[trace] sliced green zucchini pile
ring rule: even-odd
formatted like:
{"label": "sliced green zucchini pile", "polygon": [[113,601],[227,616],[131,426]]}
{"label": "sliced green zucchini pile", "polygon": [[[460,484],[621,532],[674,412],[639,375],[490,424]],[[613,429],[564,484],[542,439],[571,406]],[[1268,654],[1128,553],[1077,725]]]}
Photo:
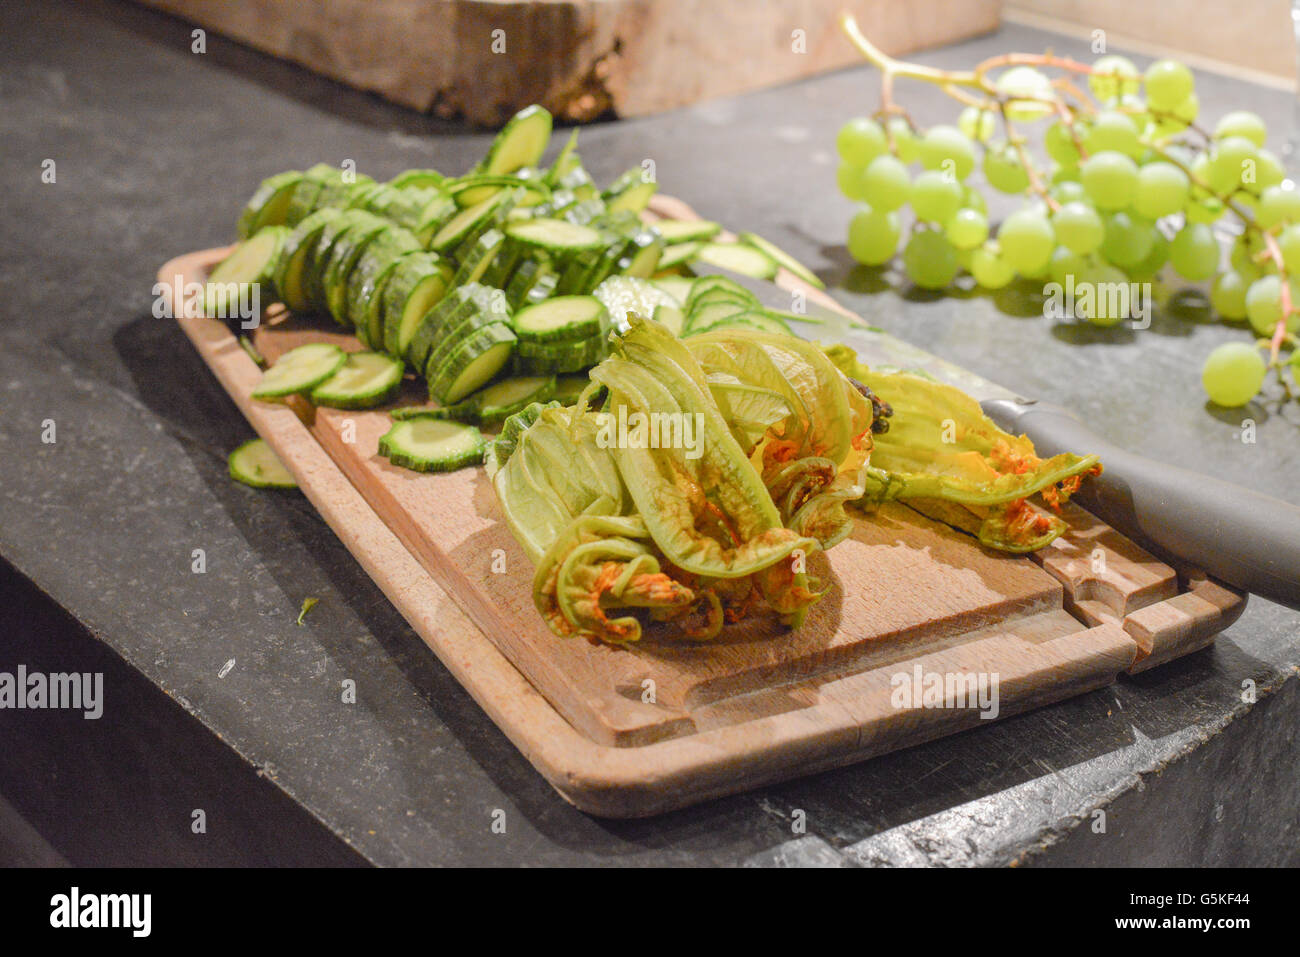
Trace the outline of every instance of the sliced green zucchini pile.
{"label": "sliced green zucchini pile", "polygon": [[[458,178],[430,169],[409,170],[385,182],[324,164],[272,176],[260,185],[238,218],[239,246],[213,277],[265,284],[293,312],[327,314],[370,351],[345,357],[332,347],[320,347],[303,358],[296,349],[270,368],[256,395],[270,399],[298,393],[319,404],[348,408],[369,408],[395,399],[406,370],[424,378],[439,409],[404,412],[402,422],[423,419],[466,425],[493,424],[532,402],[555,397],[559,381],[579,375],[606,357],[610,330],[625,329],[629,310],[656,318],[681,335],[724,323],[785,331],[784,322],[765,311],[738,285],[728,299],[722,276],[695,277],[692,267],[713,265],[754,276],[772,277],[780,264],[815,282],[816,277],[771,244],[747,234],[738,242],[720,242],[718,223],[664,220],[649,225],[640,217],[658,187],[639,165],[602,190],[583,166],[574,132],[549,168],[539,166],[550,140],[552,117],[534,105],[518,113],[499,133],[481,164]],[[397,457],[430,468],[434,457],[410,449]],[[394,430],[383,447],[399,450],[413,433]],[[701,300],[696,287],[705,280],[719,280],[712,297]],[[442,448],[421,433],[419,449]]]}

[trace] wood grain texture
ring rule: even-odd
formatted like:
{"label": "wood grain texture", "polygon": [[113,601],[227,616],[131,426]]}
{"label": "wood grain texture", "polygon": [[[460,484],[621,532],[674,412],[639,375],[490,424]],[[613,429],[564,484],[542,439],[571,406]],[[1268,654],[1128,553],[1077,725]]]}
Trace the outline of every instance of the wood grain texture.
{"label": "wood grain texture", "polygon": [[[1151,666],[1203,646],[1241,611],[1242,597],[1200,577],[1180,577],[1080,509],[1069,511],[1070,534],[1035,560],[989,554],[968,538],[900,506],[889,506],[821,560],[819,572],[834,588],[797,633],[760,619],[734,628],[707,645],[681,643],[650,631],[638,649],[626,650],[557,639],[541,624],[528,595],[532,568],[497,516],[494,496],[480,469],[425,476],[392,467],[376,454],[378,436],[390,425],[386,413],[315,409],[300,400],[265,404],[249,397],[260,373],[223,322],[182,317],[181,326],[250,422],[285,461],[313,504],[392,602],[532,763],[565,797],[591,814],[644,816],[779,779],[844,764],[976,725],[984,719],[959,682],[996,676],[998,718],[1107,684],[1123,671]],[[360,348],[352,337],[308,324],[273,306],[254,338],[268,359],[304,341],[334,341],[350,349]],[[199,281],[225,251],[211,250],[175,259],[160,270],[161,283]],[[913,675],[947,678],[935,701],[908,703],[895,696]],[[492,574],[492,555],[499,547],[506,557],[506,574]],[[423,392],[412,382],[404,401],[420,401]],[[654,704],[643,702],[646,680],[654,682]]]}
{"label": "wood grain texture", "polygon": [[836,20],[842,9],[851,9],[868,33],[888,52],[900,54],[996,29],[1001,0],[907,0],[643,0],[293,0],[238,0],[141,0],[146,3],[337,80],[422,111],[496,126],[526,104],[541,103],[566,120],[586,121],[611,111],[620,116],[641,115],[806,77],[861,61],[840,33]]}

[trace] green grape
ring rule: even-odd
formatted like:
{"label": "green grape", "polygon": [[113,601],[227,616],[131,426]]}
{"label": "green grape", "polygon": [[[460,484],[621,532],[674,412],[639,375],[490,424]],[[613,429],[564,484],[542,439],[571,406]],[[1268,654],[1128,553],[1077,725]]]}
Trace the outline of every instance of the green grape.
{"label": "green grape", "polygon": [[1293,187],[1287,188],[1280,185],[1270,185],[1262,191],[1257,210],[1256,221],[1261,228],[1267,230],[1280,223],[1293,223],[1300,219],[1300,192]]}
{"label": "green grape", "polygon": [[1130,278],[1136,281],[1149,281],[1155,278],[1167,261],[1169,256],[1170,242],[1160,231],[1153,229],[1152,234],[1153,240],[1150,252],[1139,264],[1128,268]]}
{"label": "green grape", "polygon": [[837,170],[837,184],[842,194],[853,201],[864,201],[866,197],[864,177],[865,169],[841,162]]}
{"label": "green grape", "polygon": [[1250,279],[1237,270],[1228,270],[1218,274],[1210,288],[1210,304],[1218,315],[1227,320],[1238,321],[1246,319],[1246,296],[1250,283]]}
{"label": "green grape", "polygon": [[1086,256],[1099,248],[1105,237],[1105,226],[1099,214],[1087,203],[1076,200],[1064,204],[1053,214],[1052,223],[1057,241],[1064,247],[1077,254]]}
{"label": "green grape", "polygon": [[[1270,274],[1256,280],[1250,285],[1245,298],[1246,316],[1253,330],[1261,337],[1271,337],[1274,333],[1277,323],[1283,316],[1281,279],[1275,274]],[[1286,327],[1288,331],[1294,331],[1297,323],[1297,315],[1294,308],[1300,302],[1294,282],[1289,284],[1291,301],[1294,310],[1287,317]]]}
{"label": "green grape", "polygon": [[947,238],[959,251],[970,250],[982,244],[988,236],[989,224],[985,214],[975,209],[964,208],[958,210],[945,224],[944,231]]}
{"label": "green grape", "polygon": [[1286,227],[1277,237],[1277,246],[1282,255],[1283,262],[1287,264],[1289,270],[1293,270],[1300,266],[1300,223]]}
{"label": "green grape", "polygon": [[1050,102],[1036,102],[1040,100],[1050,100],[1053,96],[1050,78],[1040,71],[1030,66],[1021,65],[1012,67],[999,74],[995,84],[999,92],[1014,97],[1025,97],[1030,99],[1013,99],[1006,104],[1007,115],[1014,122],[1037,120],[1050,114],[1053,109]]}
{"label": "green grape", "polygon": [[1050,194],[1061,206],[1078,201],[1092,205],[1086,191],[1080,182],[1073,180],[1065,180],[1055,184],[1050,190]]}
{"label": "green grape", "polygon": [[1260,148],[1257,153],[1256,164],[1256,189],[1261,190],[1283,183],[1286,178],[1285,169],[1277,156],[1268,149]]}
{"label": "green grape", "polygon": [[1242,184],[1247,176],[1253,179],[1258,156],[1256,145],[1245,137],[1230,136],[1217,141],[1211,161],[1211,184],[1218,192],[1226,192]]}
{"label": "green grape", "polygon": [[1099,208],[1109,210],[1123,209],[1132,201],[1138,178],[1138,167],[1130,157],[1118,152],[1107,151],[1091,155],[1083,164],[1080,171],[1081,183]]}
{"label": "green grape", "polygon": [[1265,247],[1262,239],[1258,238],[1258,233],[1248,232],[1239,236],[1234,240],[1230,252],[1230,264],[1235,271],[1251,279],[1258,278],[1260,270],[1256,262],[1256,257]]}
{"label": "green grape", "polygon": [[1087,257],[1075,253],[1064,246],[1058,246],[1053,252],[1048,265],[1048,274],[1052,280],[1065,286],[1072,276],[1076,279],[1088,268],[1088,261]]}
{"label": "green grape", "polygon": [[918,175],[911,185],[910,200],[914,212],[918,220],[943,223],[953,216],[960,207],[964,192],[963,186],[936,170],[927,170]]}
{"label": "green grape", "polygon": [[1216,139],[1231,137],[1242,137],[1251,141],[1257,148],[1264,146],[1267,135],[1267,128],[1262,118],[1250,111],[1234,111],[1226,114],[1221,118],[1215,128],[1214,135]]}
{"label": "green grape", "polygon": [[1231,342],[1216,347],[1208,356],[1203,366],[1201,375],[1203,387],[1211,401],[1220,406],[1237,407],[1244,405],[1257,395],[1263,384],[1267,369],[1264,359],[1256,348],[1245,343]]}
{"label": "green grape", "polygon": [[976,189],[968,185],[964,187],[962,206],[971,209],[975,210],[987,216],[988,211],[986,202],[982,194]]}
{"label": "green grape", "polygon": [[1093,72],[1089,75],[1088,84],[1091,91],[1099,100],[1106,101],[1117,99],[1126,94],[1136,94],[1140,86],[1139,74],[1135,65],[1125,57],[1117,55],[1107,55],[1101,57],[1092,64]]}
{"label": "green grape", "polygon": [[1106,218],[1105,235],[1101,248],[1102,253],[1108,261],[1115,265],[1128,268],[1139,265],[1150,252],[1153,244],[1155,231],[1151,222],[1131,215],[1125,211],[1117,211]]}
{"label": "green grape", "polygon": [[1186,224],[1174,238],[1170,247],[1170,261],[1176,271],[1185,278],[1195,281],[1207,279],[1215,274],[1220,260],[1220,249],[1211,227],[1205,224]]}
{"label": "green grape", "polygon": [[1087,269],[1076,282],[1076,312],[1081,312],[1088,321],[1102,327],[1114,326],[1127,317],[1122,296],[1111,295],[1121,287],[1128,288],[1128,278],[1123,271],[1111,265],[1095,264]]}
{"label": "green grape", "polygon": [[994,111],[971,106],[964,109],[959,116],[958,123],[958,130],[972,140],[980,142],[987,142],[993,135],[996,130],[996,117]]}
{"label": "green grape", "polygon": [[884,130],[876,120],[863,117],[849,119],[839,130],[836,137],[837,150],[842,160],[849,165],[864,168],[876,158],[887,153],[887,143]]}
{"label": "green grape", "polygon": [[887,211],[896,209],[906,202],[910,191],[909,175],[906,166],[898,159],[889,155],[882,155],[873,160],[863,173],[863,191],[865,200],[875,209]]}
{"label": "green grape", "polygon": [[1181,211],[1186,204],[1190,185],[1187,175],[1172,163],[1157,161],[1143,166],[1139,171],[1133,199],[1133,206],[1139,214],[1152,220]]}
{"label": "green grape", "polygon": [[967,267],[972,276],[980,286],[991,290],[1003,288],[1015,278],[1015,270],[1002,256],[997,241],[991,240],[972,251],[969,263]]}
{"label": "green grape", "polygon": [[1182,103],[1194,90],[1194,79],[1191,70],[1180,62],[1168,59],[1163,59],[1150,64],[1144,75],[1145,89],[1147,97],[1153,107],[1162,111],[1170,111]]}
{"label": "green grape", "polygon": [[1049,126],[1044,136],[1044,143],[1046,151],[1050,158],[1062,166],[1077,166],[1081,158],[1080,152],[1068,127],[1063,122],[1057,122]]}
{"label": "green grape", "polygon": [[1139,130],[1133,120],[1123,113],[1111,109],[1099,113],[1083,140],[1085,150],[1090,154],[1106,151],[1116,151],[1135,158],[1139,155],[1142,149],[1139,139]]}
{"label": "green grape", "polygon": [[881,265],[893,257],[897,249],[901,235],[901,226],[898,214],[893,211],[879,211],[866,207],[859,210],[850,221],[847,244],[850,254],[859,262],[869,265]]}
{"label": "green grape", "polygon": [[906,273],[915,285],[928,289],[941,289],[951,283],[960,268],[955,249],[942,234],[933,230],[919,230],[912,235],[903,251],[903,262]]}
{"label": "green grape", "polygon": [[918,144],[918,153],[922,166],[926,169],[952,173],[956,180],[964,181],[975,168],[975,154],[971,141],[955,127],[946,125],[936,125],[925,132]]}
{"label": "green grape", "polygon": [[1069,182],[1078,182],[1080,174],[1080,170],[1078,166],[1062,166],[1058,165],[1054,167],[1050,182],[1053,185],[1058,185]]}
{"label": "green grape", "polygon": [[1192,92],[1180,104],[1167,111],[1161,111],[1162,115],[1158,119],[1151,134],[1155,138],[1163,138],[1178,133],[1195,121],[1199,113],[1199,99],[1196,94]]}
{"label": "green grape", "polygon": [[1033,208],[1026,208],[1014,212],[1004,220],[998,231],[998,239],[1004,259],[1017,271],[1024,275],[1032,277],[1034,273],[1045,268],[1050,259],[1055,243],[1055,237],[1051,224],[1042,212]]}
{"label": "green grape", "polygon": [[887,129],[893,138],[896,156],[904,163],[910,163],[918,159],[918,139],[913,129],[904,117],[894,116],[887,122]]}
{"label": "green grape", "polygon": [[1004,193],[1015,194],[1022,193],[1029,185],[1028,175],[1015,148],[1009,144],[1004,143],[989,147],[985,152],[982,167],[985,178],[994,188]]}

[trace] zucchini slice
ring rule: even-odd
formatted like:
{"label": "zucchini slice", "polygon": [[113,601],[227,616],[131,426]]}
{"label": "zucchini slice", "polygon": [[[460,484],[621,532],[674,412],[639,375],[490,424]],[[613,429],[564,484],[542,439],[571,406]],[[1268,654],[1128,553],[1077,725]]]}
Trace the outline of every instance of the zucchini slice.
{"label": "zucchini slice", "polygon": [[510,358],[516,345],[516,337],[506,323],[493,323],[480,328],[458,343],[443,360],[437,372],[427,377],[431,396],[444,405],[454,404],[471,393],[481,388],[497,374]]}
{"label": "zucchini slice", "polygon": [[685,323],[685,317],[683,311],[677,306],[662,304],[656,307],[652,318],[666,327],[676,336],[682,336]]}
{"label": "zucchini slice", "polygon": [[716,222],[704,220],[665,220],[655,221],[652,225],[669,245],[697,241],[706,241],[711,239],[721,231],[721,225]]}
{"label": "zucchini slice", "polygon": [[341,325],[347,326],[349,322],[349,313],[347,309],[347,282],[353,269],[363,253],[379,237],[398,228],[391,223],[367,213],[368,221],[357,225],[343,235],[332,250],[329,262],[326,267],[323,282],[325,293],[325,304],[331,316]]}
{"label": "zucchini slice", "polygon": [[552,116],[545,108],[534,104],[518,112],[503,128],[494,140],[482,165],[481,172],[488,175],[500,175],[512,173],[521,168],[537,166],[549,142],[553,124]]}
{"label": "zucchini slice", "polygon": [[653,279],[654,285],[673,298],[678,305],[684,305],[694,281],[687,277],[669,276]]}
{"label": "zucchini slice", "polygon": [[751,232],[742,232],[738,237],[741,243],[754,247],[766,255],[778,264],[816,288],[825,290],[825,285],[822,280],[807,267],[792,256],[769,241]]}
{"label": "zucchini slice", "polygon": [[441,253],[450,251],[459,245],[479,227],[496,221],[495,214],[499,205],[510,195],[510,191],[502,190],[480,202],[466,208],[455,214],[438,229],[428,244],[431,250]]}
{"label": "zucchini slice", "polygon": [[377,352],[359,352],[348,354],[344,363],[334,374],[313,388],[309,397],[313,404],[342,409],[366,409],[387,403],[394,398],[401,386],[404,368],[400,361]]}
{"label": "zucchini slice", "polygon": [[659,270],[670,269],[689,262],[696,256],[704,244],[697,241],[690,241],[669,245],[664,249],[655,268]]}
{"label": "zucchini slice", "polygon": [[422,472],[447,472],[481,462],[486,444],[483,434],[475,427],[457,422],[421,416],[396,422],[379,440],[378,451],[394,465]]}
{"label": "zucchini slice", "polygon": [[762,310],[750,310],[730,313],[724,316],[704,322],[693,315],[683,335],[687,337],[726,327],[745,327],[768,333],[783,335],[794,335],[784,321],[772,314]]}
{"label": "zucchini slice", "polygon": [[377,236],[366,246],[346,279],[346,304],[348,324],[359,328],[368,326],[370,303],[380,280],[404,255],[423,250],[411,231],[398,227],[393,227]]}
{"label": "zucchini slice", "polygon": [[237,233],[242,238],[251,237],[268,225],[284,225],[290,202],[296,187],[306,175],[300,171],[286,171],[272,176],[262,181],[240,214],[237,224]]}
{"label": "zucchini slice", "polygon": [[554,254],[564,255],[569,253],[592,249],[603,248],[605,242],[599,231],[589,226],[571,223],[561,219],[547,218],[535,218],[508,223],[505,228],[506,234],[513,240],[522,244],[542,249]]}
{"label": "zucchini slice", "polygon": [[555,376],[511,377],[489,385],[456,404],[439,408],[421,407],[406,407],[393,410],[391,416],[395,421],[425,417],[475,423],[482,425],[494,425],[525,408],[533,402],[547,402],[554,395],[556,384]]}
{"label": "zucchini slice", "polygon": [[690,290],[683,303],[688,313],[694,308],[697,301],[701,300],[704,296],[717,290],[725,291],[737,300],[751,303],[755,306],[759,305],[758,299],[746,288],[733,280],[721,275],[712,274],[699,277],[691,282]]}
{"label": "zucchini slice", "polygon": [[493,323],[510,323],[510,313],[501,292],[476,283],[454,288],[423,316],[406,352],[406,358],[417,371],[436,371],[448,351],[474,330]]}
{"label": "zucchini slice", "polygon": [[383,297],[383,347],[385,352],[395,357],[404,357],[421,319],[445,294],[453,274],[450,265],[436,254],[425,252],[404,257],[385,287]]}
{"label": "zucchini slice", "polygon": [[555,390],[552,399],[565,406],[573,405],[582,393],[591,383],[590,376],[583,374],[578,375],[561,375],[556,378]]}
{"label": "zucchini slice", "polygon": [[712,243],[707,243],[697,252],[696,259],[714,266],[759,279],[770,279],[775,277],[778,269],[777,262],[764,252],[751,245]]}
{"label": "zucchini slice", "polygon": [[262,438],[255,438],[239,446],[228,457],[229,476],[242,483],[257,488],[293,489],[298,487],[295,479],[269,445]]}
{"label": "zucchini slice", "polygon": [[431,169],[409,169],[392,178],[387,185],[400,190],[415,188],[440,188],[447,178],[437,170]]}
{"label": "zucchini slice", "polygon": [[281,299],[292,312],[303,312],[309,310],[310,306],[306,290],[306,266],[311,253],[318,243],[322,232],[329,222],[341,214],[338,210],[327,208],[312,213],[294,227],[282,244],[274,275],[274,282]]}
{"label": "zucchini slice", "polygon": [[490,267],[501,252],[505,241],[505,236],[499,229],[491,228],[474,239],[471,248],[465,250],[458,260],[459,266],[451,280],[452,286],[461,286],[478,281]]}
{"label": "zucchini slice", "polygon": [[604,303],[592,295],[569,295],[555,297],[524,308],[515,314],[513,322],[515,332],[521,343],[555,340],[579,340],[601,335],[608,327],[609,315]]}
{"label": "zucchini slice", "polygon": [[521,374],[532,375],[571,373],[587,369],[601,361],[608,355],[608,345],[603,339],[595,338],[575,342],[545,343],[519,343],[515,366]]}
{"label": "zucchini slice", "polygon": [[628,329],[626,317],[629,312],[644,317],[652,317],[657,306],[662,305],[680,306],[679,302],[650,280],[626,276],[611,276],[603,281],[592,294],[605,305],[616,329],[622,333]]}
{"label": "zucchini slice", "polygon": [[348,356],[337,346],[325,343],[310,343],[291,350],[283,355],[266,371],[252,394],[254,398],[278,398],[297,393],[305,393],[330,377],[342,367]]}
{"label": "zucchini slice", "polygon": [[619,271],[624,275],[648,279],[658,268],[665,245],[663,238],[652,230],[646,229],[638,232],[629,242],[623,256],[618,263]]}
{"label": "zucchini slice", "polygon": [[[284,242],[290,231],[287,227],[275,225],[263,228],[252,237],[239,244],[233,252],[213,268],[206,281],[204,303],[205,314],[214,317],[230,317],[225,308],[229,300],[239,301],[239,286],[270,284]],[[269,295],[264,298],[268,300],[274,297]]]}
{"label": "zucchini slice", "polygon": [[325,305],[324,275],[333,247],[346,232],[367,218],[373,219],[370,214],[354,210],[343,210],[326,224],[313,248],[309,250],[304,264],[303,281],[303,290],[310,307],[317,310],[323,309]]}

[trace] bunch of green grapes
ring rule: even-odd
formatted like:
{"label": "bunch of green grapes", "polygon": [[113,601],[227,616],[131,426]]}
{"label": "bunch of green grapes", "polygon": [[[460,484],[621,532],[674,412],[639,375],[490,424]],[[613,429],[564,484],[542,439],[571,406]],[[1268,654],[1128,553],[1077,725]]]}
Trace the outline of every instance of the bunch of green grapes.
{"label": "bunch of green grapes", "polygon": [[[848,226],[848,250],[859,263],[882,266],[901,252],[902,267],[914,285],[943,290],[964,271],[982,288],[999,289],[1019,277],[1081,289],[1089,285],[1151,281],[1168,268],[1187,281],[1211,281],[1208,300],[1226,322],[1247,323],[1259,341],[1221,345],[1205,361],[1202,380],[1211,401],[1224,406],[1241,406],[1258,394],[1271,366],[1290,397],[1300,359],[1293,334],[1300,323],[1300,286],[1289,277],[1287,263],[1300,264],[1300,195],[1276,155],[1265,147],[1266,125],[1254,112],[1238,111],[1222,116],[1211,133],[1196,125],[1199,108],[1191,70],[1168,58],[1154,63],[1143,74],[1124,56],[1104,56],[1090,66],[1048,56],[995,58],[1008,66],[992,79],[980,69],[960,75],[909,67],[880,55],[882,71],[937,82],[966,104],[956,124],[919,129],[888,98],[878,117],[850,119],[837,133],[838,185],[845,196],[861,204]],[[1026,200],[994,229],[982,194],[972,183],[977,167],[985,186]],[[1076,313],[1102,327],[1124,321],[1109,295],[1080,298]],[[1035,159],[1020,128],[1038,124],[1048,164]],[[1224,216],[1240,226],[1222,247],[1213,227]],[[1062,68],[1066,79],[1055,81],[1027,60]],[[1086,77],[1087,94],[1073,79]]]}

